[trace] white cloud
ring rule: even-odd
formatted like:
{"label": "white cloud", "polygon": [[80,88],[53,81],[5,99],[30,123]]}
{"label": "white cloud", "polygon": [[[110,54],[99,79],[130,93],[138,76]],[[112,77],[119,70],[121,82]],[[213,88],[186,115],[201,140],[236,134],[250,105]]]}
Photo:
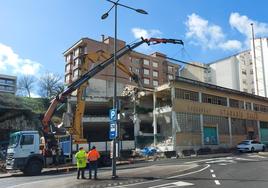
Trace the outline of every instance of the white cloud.
{"label": "white cloud", "polygon": [[162,32],[156,29],[147,30],[140,28],[132,28],[132,30],[131,30],[135,38],[139,38],[143,37],[144,38],[157,37],[161,36]]}
{"label": "white cloud", "polygon": [[251,19],[244,15],[240,15],[239,13],[235,12],[236,13],[231,13],[229,20],[229,22],[232,28],[234,28],[237,30],[246,37],[246,41],[249,45],[249,39],[253,38],[252,37],[251,25],[249,24],[253,23],[254,25],[254,31],[255,35],[259,37],[268,34],[268,24],[266,23],[259,22]]}
{"label": "white cloud", "polygon": [[242,47],[242,45],[240,41],[234,40],[227,40],[229,41],[219,44],[220,48],[222,48],[224,50],[237,49],[241,49]]}
{"label": "white cloud", "polygon": [[[145,38],[156,37],[160,37],[162,34],[162,32],[156,29],[152,29],[148,30],[140,28],[132,28],[131,31],[134,36],[134,38],[139,39],[142,37]],[[152,52],[152,48],[146,44],[144,44],[140,46],[137,50],[139,49],[143,51],[147,51],[147,53],[150,52],[150,53]]]}
{"label": "white cloud", "polygon": [[13,75],[21,74],[36,75],[39,71],[41,67],[41,64],[37,62],[33,61],[29,59],[24,59],[22,58],[12,50],[12,48],[6,45],[0,43],[0,69],[1,73],[3,72],[7,74],[15,74]]}
{"label": "white cloud", "polygon": [[194,13],[190,15],[189,15],[187,20],[185,24],[186,24],[187,30],[186,37],[192,40],[191,42],[192,44],[201,46],[204,49],[212,49],[233,50],[237,50],[241,48],[241,42],[240,42],[236,40],[226,40],[226,36],[223,32],[221,27],[217,25],[209,23],[209,21],[204,19],[198,15]]}

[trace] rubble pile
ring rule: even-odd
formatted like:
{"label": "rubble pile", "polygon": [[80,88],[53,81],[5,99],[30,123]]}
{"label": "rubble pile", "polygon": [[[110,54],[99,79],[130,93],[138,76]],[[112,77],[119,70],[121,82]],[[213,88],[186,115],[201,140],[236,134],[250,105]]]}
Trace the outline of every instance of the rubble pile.
{"label": "rubble pile", "polygon": [[0,161],[0,173],[5,173],[6,171],[5,165],[5,161]]}

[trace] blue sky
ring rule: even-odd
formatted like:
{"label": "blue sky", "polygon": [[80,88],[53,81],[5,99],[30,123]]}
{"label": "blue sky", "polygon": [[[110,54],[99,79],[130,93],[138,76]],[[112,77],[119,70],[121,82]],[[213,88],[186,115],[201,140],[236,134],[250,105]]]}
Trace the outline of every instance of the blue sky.
{"label": "blue sky", "polygon": [[[138,51],[149,54],[155,51],[159,51],[165,53],[171,57],[187,61],[193,61],[207,63],[231,55],[249,48],[249,40],[251,36],[250,27],[250,22],[254,23],[255,31],[257,37],[264,36],[268,36],[268,15],[266,14],[268,2],[263,0],[248,1],[240,0],[140,0],[120,0],[121,3],[137,8],[141,8],[147,11],[149,15],[142,15],[122,7],[118,8],[118,37],[128,43],[133,41],[142,35],[145,36],[182,39],[185,43],[184,49],[176,45],[166,45],[164,44],[152,47],[139,47]],[[100,40],[102,34],[109,36],[114,36],[114,14],[113,10],[105,21],[99,18],[111,7],[111,4],[104,0],[37,0],[0,0],[0,74],[20,75],[21,74],[31,74],[38,77],[46,71],[57,73],[63,75],[65,62],[62,53],[68,48],[82,37],[87,37]]]}

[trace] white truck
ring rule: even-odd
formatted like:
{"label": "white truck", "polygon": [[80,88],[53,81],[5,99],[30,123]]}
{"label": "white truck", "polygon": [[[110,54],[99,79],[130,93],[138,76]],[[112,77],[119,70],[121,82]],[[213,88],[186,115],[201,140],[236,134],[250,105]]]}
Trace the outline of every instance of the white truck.
{"label": "white truck", "polygon": [[9,170],[21,170],[24,174],[29,175],[33,175],[40,174],[45,162],[44,158],[41,152],[40,151],[40,137],[38,131],[19,131],[21,132],[16,132],[12,134],[11,133],[10,140],[7,152],[6,165],[6,169]]}

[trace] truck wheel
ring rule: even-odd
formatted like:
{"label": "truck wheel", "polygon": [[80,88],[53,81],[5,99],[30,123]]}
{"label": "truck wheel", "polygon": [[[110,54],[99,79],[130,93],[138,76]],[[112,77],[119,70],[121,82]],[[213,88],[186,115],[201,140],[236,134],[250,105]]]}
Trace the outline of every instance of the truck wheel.
{"label": "truck wheel", "polygon": [[41,162],[37,160],[32,160],[34,161],[29,161],[26,167],[23,172],[25,175],[29,175],[32,176],[41,174],[41,173],[43,166]]}

